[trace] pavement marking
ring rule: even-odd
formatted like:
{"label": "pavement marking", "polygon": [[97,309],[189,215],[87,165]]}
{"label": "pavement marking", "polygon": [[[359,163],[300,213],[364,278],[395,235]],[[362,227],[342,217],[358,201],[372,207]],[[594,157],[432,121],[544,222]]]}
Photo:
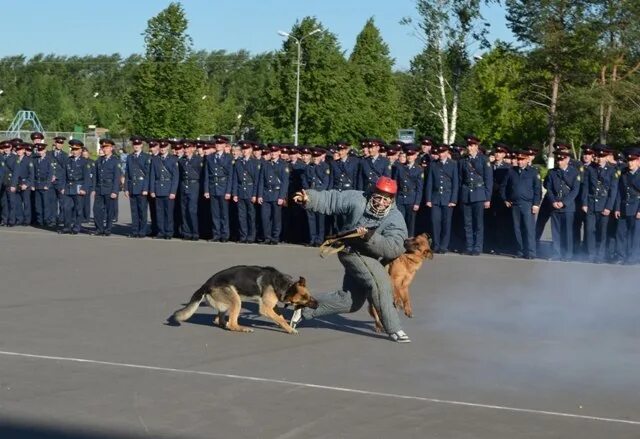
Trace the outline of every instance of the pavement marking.
{"label": "pavement marking", "polygon": [[417,401],[448,405],[498,410],[510,412],[534,414],[613,423],[627,424],[640,426],[640,420],[633,420],[583,415],[572,413],[549,411],[479,403],[416,396],[381,392],[371,391],[342,387],[321,385],[308,383],[266,378],[193,370],[161,367],[126,363],[103,361],[78,358],[41,355],[7,351],[0,351],[0,355],[18,357],[71,362],[97,365],[118,367],[195,375],[221,378],[295,386],[313,389],[329,390],[346,393]]}

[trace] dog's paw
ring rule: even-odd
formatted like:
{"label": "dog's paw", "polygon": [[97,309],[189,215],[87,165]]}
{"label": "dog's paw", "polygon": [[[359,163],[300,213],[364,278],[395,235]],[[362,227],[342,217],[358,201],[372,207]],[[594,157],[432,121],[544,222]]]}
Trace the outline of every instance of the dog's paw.
{"label": "dog's paw", "polygon": [[294,335],[299,335],[299,333],[297,329],[293,328],[292,328],[290,332],[289,330],[289,334]]}

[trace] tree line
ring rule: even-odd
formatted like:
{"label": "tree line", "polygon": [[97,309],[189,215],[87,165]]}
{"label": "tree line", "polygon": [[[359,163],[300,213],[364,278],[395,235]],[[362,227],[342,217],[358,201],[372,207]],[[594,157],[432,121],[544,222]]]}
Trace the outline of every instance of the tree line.
{"label": "tree line", "polygon": [[[452,143],[471,131],[488,143],[502,141],[518,146],[531,145],[545,149],[560,139],[577,146],[586,143],[606,143],[619,147],[637,142],[640,135],[640,5],[637,0],[504,0],[507,21],[517,40],[512,43],[486,41],[488,24],[479,11],[484,0],[417,0],[415,16],[403,20],[409,38],[419,38],[424,44],[406,71],[396,71],[387,46],[372,17],[365,23],[348,58],[335,35],[314,17],[306,17],[293,24],[289,34],[299,39],[319,28],[323,31],[301,39],[299,143],[326,144],[342,138],[354,142],[365,135],[393,139],[399,128],[415,128],[420,135],[429,135],[445,143]],[[279,50],[263,53],[194,50],[184,9],[174,2],[147,22],[144,53],[123,57],[118,54],[75,57],[41,54],[33,57],[15,56],[0,58],[0,126],[9,124],[18,109],[35,110],[47,131],[65,131],[92,125],[108,128],[115,139],[134,133],[160,137],[191,137],[219,131],[254,140],[292,142],[295,112],[297,44],[294,38],[286,38]]]}

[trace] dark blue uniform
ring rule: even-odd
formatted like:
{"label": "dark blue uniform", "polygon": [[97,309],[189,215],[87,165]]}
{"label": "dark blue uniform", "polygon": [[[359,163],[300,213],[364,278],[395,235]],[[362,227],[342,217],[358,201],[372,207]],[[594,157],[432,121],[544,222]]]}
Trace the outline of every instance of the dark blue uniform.
{"label": "dark blue uniform", "polygon": [[535,258],[536,254],[535,229],[535,216],[532,210],[533,206],[540,206],[542,195],[542,186],[540,176],[538,170],[530,165],[524,168],[516,167],[512,167],[509,171],[501,188],[501,195],[503,199],[511,204],[511,211],[515,236],[518,247],[518,256],[523,256],[529,259]]}
{"label": "dark blue uniform", "polygon": [[448,159],[445,163],[439,160],[430,164],[426,181],[426,202],[431,203],[431,217],[433,230],[432,237],[434,246],[432,251],[443,253],[448,251],[451,232],[451,220],[453,212],[453,208],[449,204],[458,204],[459,186],[458,164],[453,160]]}
{"label": "dark blue uniform", "polygon": [[491,200],[493,185],[493,171],[487,157],[481,154],[478,154],[474,157],[467,156],[459,160],[460,196],[464,219],[465,241],[466,252],[478,254],[483,251],[484,229],[484,203]]}
{"label": "dark blue uniform", "polygon": [[[319,191],[323,191],[329,189],[330,179],[330,166],[325,162],[321,162],[317,164],[312,163],[306,166],[305,172],[302,176],[302,189],[311,189]],[[309,232],[309,240],[307,244],[319,246],[324,242],[325,234],[325,215],[320,213],[306,210]]]}
{"label": "dark blue uniform", "polygon": [[175,197],[178,189],[179,177],[178,160],[176,156],[172,155],[163,156],[159,155],[152,158],[151,164],[150,181],[150,193],[155,194],[156,214],[158,225],[158,238],[171,239],[174,233],[174,219]]}
{"label": "dark blue uniform", "polygon": [[288,191],[289,176],[290,170],[287,163],[281,160],[275,161],[271,160],[262,164],[258,185],[257,197],[262,199],[261,212],[265,243],[272,244],[277,244],[280,240],[282,214],[281,216],[282,204],[278,205],[278,200],[285,201]]}
{"label": "dark blue uniform", "polygon": [[182,224],[182,234],[184,239],[199,240],[198,202],[200,193],[204,162],[202,157],[194,155],[189,158],[186,154],[178,160],[180,175],[180,197]]}
{"label": "dark blue uniform", "polygon": [[244,243],[249,242],[254,242],[256,238],[256,226],[255,203],[257,198],[258,180],[260,176],[261,162],[253,157],[246,159],[243,157],[235,161],[234,167],[232,185],[232,196],[237,198],[239,233],[239,241]]}
{"label": "dark blue uniform", "polygon": [[230,235],[229,224],[229,201],[226,197],[231,195],[233,165],[231,156],[227,154],[221,154],[215,153],[207,156],[204,160],[204,191],[210,195],[212,223],[212,240],[228,241]]}
{"label": "dark blue uniform", "polygon": [[404,218],[406,223],[409,237],[415,236],[415,222],[417,210],[414,210],[414,206],[420,206],[422,200],[425,183],[425,176],[423,168],[414,163],[413,165],[396,163],[393,166],[393,177],[396,181],[398,186],[398,191],[396,197],[396,206]]}
{"label": "dark blue uniform", "polygon": [[[16,157],[15,165],[11,183],[11,187],[15,187],[14,199],[15,201],[15,207],[10,214],[9,223],[14,224],[31,225],[31,189],[34,179],[34,171],[32,159],[24,155],[22,158]],[[26,189],[21,188],[22,185],[27,185]]]}
{"label": "dark blue uniform", "polygon": [[359,161],[356,157],[348,156],[345,159],[333,160],[330,165],[331,176],[330,189],[341,191],[349,190],[353,190],[357,188],[358,178]]}
{"label": "dark blue uniform", "polygon": [[609,165],[603,166],[595,165],[585,169],[583,185],[581,205],[587,207],[586,218],[586,228],[588,257],[593,262],[604,262],[607,242],[607,229],[610,211],[604,214],[606,210],[613,211],[618,189],[618,180],[621,173],[613,166]]}
{"label": "dark blue uniform", "polygon": [[379,155],[378,154],[377,158],[369,157],[360,161],[360,180],[358,189],[362,190],[366,195],[372,192],[376,182],[380,176],[392,177],[391,172],[392,167],[388,159]]}
{"label": "dark blue uniform", "polygon": [[63,195],[65,176],[65,168],[69,157],[66,152],[55,149],[48,153],[52,161],[54,177],[53,185],[53,189],[50,193],[51,211],[57,224],[62,224],[64,220],[64,193]]}
{"label": "dark blue uniform", "polygon": [[511,231],[513,227],[512,222],[511,212],[505,205],[500,193],[500,189],[506,177],[511,166],[503,161],[492,163],[493,175],[493,187],[491,201],[491,205],[487,217],[486,231],[485,236],[487,239],[489,248],[492,253],[504,253],[513,251],[514,243]]}
{"label": "dark blue uniform", "polygon": [[127,162],[125,170],[125,189],[128,193],[131,211],[132,227],[131,237],[145,237],[147,232],[147,219],[148,201],[149,183],[151,167],[151,156],[146,153],[142,152],[137,155],[133,153],[127,156]]}
{"label": "dark blue uniform", "polygon": [[616,199],[614,211],[620,214],[618,221],[617,236],[617,249],[626,264],[636,264],[640,263],[640,168],[633,173],[627,168],[621,174],[618,186],[618,195]]}
{"label": "dark blue uniform", "polygon": [[54,167],[50,154],[43,154],[33,158],[34,168],[35,207],[36,223],[40,226],[48,225],[52,227],[55,223],[55,216],[51,209],[52,205],[52,197],[50,193],[54,191],[52,184],[54,173]]}
{"label": "dark blue uniform", "polygon": [[100,235],[110,235],[112,226],[115,216],[115,206],[120,187],[120,180],[122,173],[120,161],[118,157],[112,155],[108,158],[105,156],[99,157],[95,164],[95,185],[94,189],[95,193],[94,206],[94,218],[96,229],[96,233]]}
{"label": "dark blue uniform", "polygon": [[90,184],[86,196],[82,198],[82,213],[81,217],[83,222],[88,222],[91,217],[91,193],[95,187],[96,178],[95,165],[95,161],[91,159],[85,159],[90,165],[89,169],[90,175]]}
{"label": "dark blue uniform", "polygon": [[3,225],[9,225],[8,222],[9,214],[11,207],[10,201],[11,195],[9,190],[10,186],[11,176],[15,162],[15,156],[2,152],[0,155],[0,166],[2,175],[0,181],[0,223]]}
{"label": "dark blue uniform", "polygon": [[[63,232],[76,234],[80,232],[83,212],[83,200],[88,197],[92,186],[91,175],[91,165],[87,160],[82,157],[68,157],[65,167],[65,174],[63,175],[61,183],[64,184],[64,212],[65,210]],[[84,195],[80,195],[80,191],[84,191]]]}
{"label": "dark blue uniform", "polygon": [[[551,213],[552,237],[555,257],[565,260],[573,259],[573,236],[574,216],[576,209],[576,199],[580,190],[581,184],[581,174],[577,167],[568,166],[566,170],[558,168],[550,170],[545,180],[545,184],[547,191],[545,196],[548,200],[549,204],[553,209]],[[564,205],[559,209],[552,207],[555,202],[560,202]]]}

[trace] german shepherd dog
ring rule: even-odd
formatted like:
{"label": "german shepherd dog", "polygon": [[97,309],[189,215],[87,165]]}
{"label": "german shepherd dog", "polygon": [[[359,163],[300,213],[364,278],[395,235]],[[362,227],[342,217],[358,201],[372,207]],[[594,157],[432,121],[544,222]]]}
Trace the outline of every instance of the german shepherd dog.
{"label": "german shepherd dog", "polygon": [[[433,253],[431,249],[429,239],[424,233],[408,239],[404,243],[406,252],[387,265],[392,284],[394,304],[397,309],[403,310],[405,315],[410,318],[413,317],[409,288],[418,270],[426,259],[433,259]],[[369,313],[374,318],[376,332],[382,332],[384,328],[380,319],[377,311],[369,299]]]}
{"label": "german shepherd dog", "polygon": [[[305,279],[301,277],[296,281],[290,276],[283,273],[272,267],[265,267],[240,265],[225,269],[215,274],[193,294],[189,303],[183,308],[177,311],[170,317],[170,321],[178,323],[185,321],[193,315],[204,299],[219,312],[214,319],[214,324],[229,330],[247,333],[254,332],[252,328],[239,325],[238,319],[243,299],[252,299],[258,301],[260,315],[268,317],[290,334],[297,334],[296,330],[290,326],[279,312],[277,306],[278,302],[296,307],[305,307],[318,308],[318,302],[311,295],[307,288]],[[228,322],[224,316],[228,312]]]}

